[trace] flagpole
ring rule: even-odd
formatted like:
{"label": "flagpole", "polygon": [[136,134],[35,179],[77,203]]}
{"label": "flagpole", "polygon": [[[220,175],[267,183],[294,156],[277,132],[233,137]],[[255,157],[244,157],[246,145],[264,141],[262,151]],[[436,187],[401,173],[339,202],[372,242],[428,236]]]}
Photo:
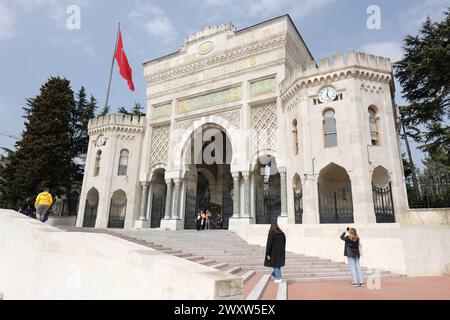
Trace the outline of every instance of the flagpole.
{"label": "flagpole", "polygon": [[116,50],[117,52],[117,46],[118,38],[120,30],[120,24],[119,22],[115,45],[112,61],[110,71],[108,87],[107,92],[106,100],[105,105],[105,109],[108,108],[110,92],[112,77],[113,69],[114,69]]}

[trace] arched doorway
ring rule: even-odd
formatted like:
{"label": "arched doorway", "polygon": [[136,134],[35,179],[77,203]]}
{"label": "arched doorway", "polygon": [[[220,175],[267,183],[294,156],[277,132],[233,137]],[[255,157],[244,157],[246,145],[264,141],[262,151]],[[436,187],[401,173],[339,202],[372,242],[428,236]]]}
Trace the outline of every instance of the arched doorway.
{"label": "arched doorway", "polygon": [[94,228],[96,223],[97,214],[99,199],[99,194],[96,188],[93,188],[88,191],[85,207],[83,221],[83,228]]}
{"label": "arched doorway", "polygon": [[376,218],[376,223],[395,223],[395,215],[392,194],[392,190],[390,177],[388,172],[384,167],[378,166],[374,171],[372,175],[372,184],[374,207]]}
{"label": "arched doorway", "polygon": [[212,215],[212,219],[211,228],[218,228],[217,219],[221,213],[223,222],[223,228],[227,229],[229,224],[229,220],[233,215],[233,203],[232,199],[233,181],[230,170],[230,166],[232,159],[232,147],[229,139],[223,128],[215,124],[205,124],[193,133],[188,147],[185,151],[186,171],[184,178],[184,182],[186,187],[184,218],[185,229],[195,229],[196,225],[196,217],[199,211],[204,211],[209,210]]}
{"label": "arched doorway", "polygon": [[299,175],[295,174],[293,181],[294,202],[295,220],[295,224],[302,224],[303,222],[303,195],[301,179]]}
{"label": "arched doorway", "polygon": [[274,157],[268,155],[259,157],[255,166],[253,173],[255,188],[255,198],[256,224],[267,224],[276,223],[278,218],[281,214],[281,191],[280,174]]}
{"label": "arched doorway", "polygon": [[150,223],[151,228],[161,228],[161,221],[165,216],[165,210],[166,198],[167,186],[165,180],[165,169],[157,169],[153,174],[150,189],[152,193],[151,209],[150,214],[151,214]]}
{"label": "arched doorway", "polygon": [[125,192],[121,190],[116,190],[111,199],[108,227],[109,228],[123,229],[124,227],[126,211],[127,199]]}
{"label": "arched doorway", "polygon": [[319,177],[318,188],[319,203],[320,223],[324,224],[343,223],[354,223],[351,182],[350,179],[345,169],[333,163],[331,163],[320,171]]}

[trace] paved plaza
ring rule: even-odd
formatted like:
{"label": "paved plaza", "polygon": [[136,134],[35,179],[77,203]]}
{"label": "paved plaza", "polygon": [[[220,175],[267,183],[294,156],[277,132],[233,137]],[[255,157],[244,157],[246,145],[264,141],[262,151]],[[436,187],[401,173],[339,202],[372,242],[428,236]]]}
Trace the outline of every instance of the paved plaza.
{"label": "paved plaza", "polygon": [[381,279],[381,289],[371,289],[367,288],[351,287],[347,281],[328,281],[297,283],[288,286],[288,299],[291,300],[450,300],[450,277],[425,277],[409,278],[395,278]]}

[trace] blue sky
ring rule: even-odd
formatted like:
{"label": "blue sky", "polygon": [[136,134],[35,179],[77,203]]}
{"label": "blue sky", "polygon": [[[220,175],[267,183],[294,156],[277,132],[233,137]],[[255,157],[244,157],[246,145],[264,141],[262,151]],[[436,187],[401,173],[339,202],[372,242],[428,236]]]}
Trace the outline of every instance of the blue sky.
{"label": "blue sky", "polygon": [[[26,98],[36,96],[41,85],[51,76],[61,76],[70,79],[74,90],[78,90],[82,85],[99,100],[99,106],[104,103],[117,26],[121,21],[125,48],[134,73],[136,91],[131,93],[115,69],[110,100],[114,112],[118,106],[130,106],[136,101],[145,105],[145,91],[142,62],[179,50],[185,37],[200,30],[206,25],[213,25],[231,21],[240,29],[283,14],[289,13],[316,60],[340,52],[360,50],[398,60],[402,56],[401,43],[406,34],[416,33],[422,21],[429,15],[434,19],[441,19],[443,9],[450,5],[450,0],[406,0],[402,1],[366,0],[188,0],[181,1],[103,0],[0,0],[0,130],[19,135],[23,129],[22,109]],[[381,10],[381,30],[368,30],[366,23],[368,18],[367,9],[369,5],[378,5]],[[70,15],[66,9],[71,5],[78,5],[81,10],[81,29],[69,30],[65,24]],[[0,146],[12,147],[15,142],[0,135]],[[397,103],[402,103],[400,90],[398,86]],[[415,152],[416,160],[422,156]]]}

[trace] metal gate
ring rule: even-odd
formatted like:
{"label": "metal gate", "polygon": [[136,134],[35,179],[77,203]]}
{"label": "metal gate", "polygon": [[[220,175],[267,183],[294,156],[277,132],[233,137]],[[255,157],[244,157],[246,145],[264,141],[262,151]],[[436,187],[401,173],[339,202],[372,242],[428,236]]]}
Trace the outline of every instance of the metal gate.
{"label": "metal gate", "polygon": [[233,215],[233,199],[231,195],[231,190],[230,188],[226,188],[226,189],[223,193],[223,203],[221,211],[222,211],[223,215],[223,229],[228,229],[229,227],[229,220]]}
{"label": "metal gate", "polygon": [[302,191],[298,192],[294,190],[294,199],[295,219],[295,223],[297,224],[301,224],[303,223],[302,219],[303,215],[303,196]]}
{"label": "metal gate", "polygon": [[125,219],[126,207],[127,201],[117,201],[111,200],[108,228],[119,229],[123,229],[124,227]]}
{"label": "metal gate", "polygon": [[392,194],[392,188],[390,182],[386,188],[379,188],[372,184],[373,194],[374,207],[376,218],[376,223],[395,223],[395,215]]}
{"label": "metal gate", "polygon": [[151,216],[151,228],[160,228],[161,226],[161,220],[164,219],[165,215],[165,202],[166,204],[165,198],[163,198],[153,197],[152,203]]}
{"label": "metal gate", "polygon": [[186,190],[185,212],[185,229],[196,229],[197,203],[197,199],[196,195],[191,191],[193,190]]}
{"label": "metal gate", "polygon": [[75,215],[77,214],[79,199],[79,195],[77,192],[73,192],[70,194],[69,201],[69,215]]}
{"label": "metal gate", "polygon": [[256,204],[255,206],[256,210],[256,224],[269,224],[276,223],[278,218],[281,214],[281,196],[280,192],[271,192],[260,188],[256,188],[256,198],[255,196]]}
{"label": "metal gate", "polygon": [[97,215],[98,203],[94,205],[91,205],[87,200],[86,202],[83,221],[83,228],[95,228],[96,221]]}
{"label": "metal gate", "polygon": [[354,223],[353,213],[352,194],[351,185],[350,183],[343,187],[340,191],[330,191],[320,184],[318,184],[319,205],[320,221],[321,224],[329,224],[350,223]]}

